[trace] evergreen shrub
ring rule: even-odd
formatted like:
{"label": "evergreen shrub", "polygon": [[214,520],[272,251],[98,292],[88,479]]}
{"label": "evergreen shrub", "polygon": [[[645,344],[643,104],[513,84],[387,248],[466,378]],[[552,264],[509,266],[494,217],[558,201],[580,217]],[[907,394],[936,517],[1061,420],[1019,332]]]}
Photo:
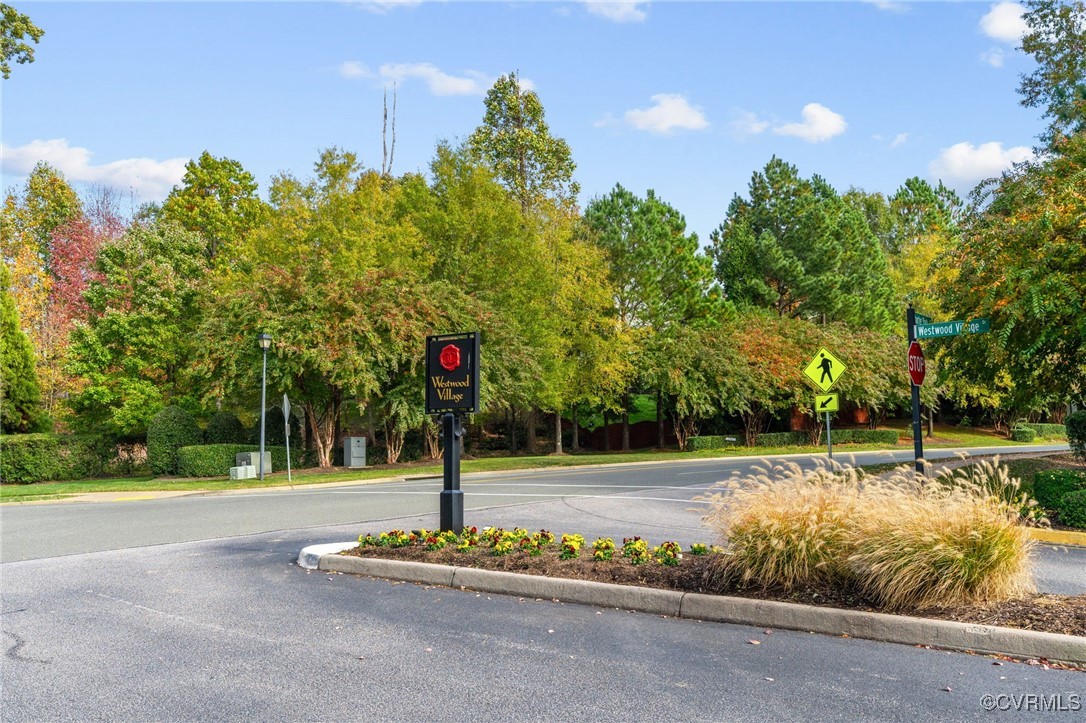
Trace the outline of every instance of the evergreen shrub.
{"label": "evergreen shrub", "polygon": [[1067,526],[1086,530],[1086,488],[1066,493],[1061,499],[1056,509],[1059,521]]}
{"label": "evergreen shrub", "polygon": [[147,450],[152,472],[158,476],[178,473],[177,453],[180,448],[200,444],[202,440],[202,433],[194,417],[185,410],[175,406],[171,406],[163,409],[154,416],[148,426],[147,439]]}
{"label": "evergreen shrub", "polygon": [[240,444],[246,442],[246,430],[236,414],[229,412],[218,412],[209,421],[205,434],[205,440],[207,444]]}
{"label": "evergreen shrub", "polygon": [[1041,471],[1035,475],[1033,485],[1033,496],[1040,506],[1048,510],[1058,510],[1059,504],[1063,497],[1069,493],[1080,490],[1086,489],[1086,473],[1065,469]]}
{"label": "evergreen shrub", "polygon": [[1068,416],[1065,421],[1065,425],[1067,438],[1072,451],[1079,460],[1086,463],[1086,410],[1080,410]]}
{"label": "evergreen shrub", "polygon": [[1018,426],[1013,429],[1011,433],[1011,438],[1013,441],[1025,443],[1033,443],[1037,436],[1037,432],[1033,428],[1024,426]]}

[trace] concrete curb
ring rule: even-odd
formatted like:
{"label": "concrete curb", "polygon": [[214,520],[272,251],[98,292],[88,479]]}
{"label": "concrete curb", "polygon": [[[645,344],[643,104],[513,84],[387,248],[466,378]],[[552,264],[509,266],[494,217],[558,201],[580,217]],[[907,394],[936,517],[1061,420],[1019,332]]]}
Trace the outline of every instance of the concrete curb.
{"label": "concrete curb", "polygon": [[[547,599],[699,620],[803,631],[910,645],[927,645],[944,649],[1086,664],[1086,638],[1058,634],[869,612],[818,607],[774,601],[679,592],[640,587],[412,562],[344,556],[337,553],[355,546],[356,542],[306,547],[299,556],[299,563],[317,556],[317,569],[517,596]],[[316,548],[338,548],[318,554]]]}
{"label": "concrete curb", "polygon": [[1047,544],[1081,546],[1086,547],[1086,532],[1081,532],[1065,530],[1056,530],[1040,528],[1029,528],[1030,535],[1035,541]]}

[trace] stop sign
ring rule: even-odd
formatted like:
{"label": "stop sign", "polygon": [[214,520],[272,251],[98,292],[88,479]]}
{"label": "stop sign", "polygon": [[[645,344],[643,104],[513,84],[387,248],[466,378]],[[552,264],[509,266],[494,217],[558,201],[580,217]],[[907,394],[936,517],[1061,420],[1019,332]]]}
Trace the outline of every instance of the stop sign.
{"label": "stop sign", "polygon": [[908,350],[908,370],[913,383],[918,386],[922,385],[925,377],[926,369],[925,361],[922,350],[918,342],[913,341]]}

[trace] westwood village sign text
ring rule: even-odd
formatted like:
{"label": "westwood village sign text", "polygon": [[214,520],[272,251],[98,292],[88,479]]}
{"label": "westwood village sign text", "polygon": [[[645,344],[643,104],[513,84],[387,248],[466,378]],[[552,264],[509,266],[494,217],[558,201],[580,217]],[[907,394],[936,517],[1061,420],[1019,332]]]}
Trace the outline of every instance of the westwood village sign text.
{"label": "westwood village sign text", "polygon": [[426,414],[442,415],[441,423],[444,451],[444,483],[440,498],[440,529],[459,532],[463,527],[463,494],[460,488],[460,451],[463,432],[463,415],[478,412],[479,402],[479,369],[480,349],[478,332],[470,332],[427,337],[426,358]]}

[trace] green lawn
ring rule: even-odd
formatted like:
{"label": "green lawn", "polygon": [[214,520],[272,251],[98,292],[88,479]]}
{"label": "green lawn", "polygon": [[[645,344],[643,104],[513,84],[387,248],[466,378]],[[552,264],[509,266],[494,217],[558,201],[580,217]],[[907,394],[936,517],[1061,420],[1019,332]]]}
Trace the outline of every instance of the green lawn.
{"label": "green lawn", "polygon": [[[288,483],[285,471],[267,476],[265,480],[231,480],[224,478],[172,479],[147,477],[53,482],[28,485],[0,485],[0,502],[15,502],[69,497],[92,492],[138,493],[152,491],[211,491],[369,480],[382,478],[421,475],[441,475],[441,463],[411,463],[391,466],[381,465],[363,470],[339,471],[303,470],[293,473],[293,483]],[[462,463],[462,473],[502,471],[587,465],[736,457],[741,456],[773,456],[824,451],[825,447],[794,446],[790,447],[741,447],[697,452],[653,451],[572,454],[560,456],[534,456],[500,457],[466,460]],[[1016,443],[987,430],[936,425],[936,440],[925,445],[930,448],[961,446],[1008,446]],[[886,426],[902,431],[899,448],[911,447],[908,423],[898,420]],[[880,449],[878,445],[850,445],[834,446],[838,455]]]}

